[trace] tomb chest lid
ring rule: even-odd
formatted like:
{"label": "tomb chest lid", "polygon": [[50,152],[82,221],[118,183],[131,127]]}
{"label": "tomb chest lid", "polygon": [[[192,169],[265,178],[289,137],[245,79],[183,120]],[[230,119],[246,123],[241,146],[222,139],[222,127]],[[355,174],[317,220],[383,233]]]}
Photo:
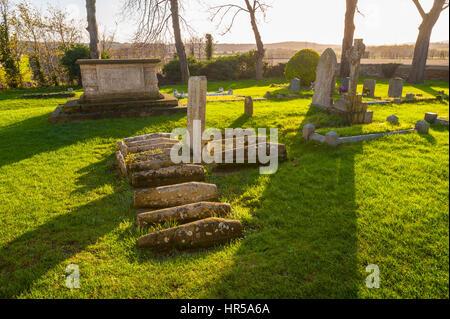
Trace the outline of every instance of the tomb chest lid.
{"label": "tomb chest lid", "polygon": [[80,59],[75,62],[80,65],[93,64],[144,64],[157,64],[161,62],[161,60],[159,59]]}

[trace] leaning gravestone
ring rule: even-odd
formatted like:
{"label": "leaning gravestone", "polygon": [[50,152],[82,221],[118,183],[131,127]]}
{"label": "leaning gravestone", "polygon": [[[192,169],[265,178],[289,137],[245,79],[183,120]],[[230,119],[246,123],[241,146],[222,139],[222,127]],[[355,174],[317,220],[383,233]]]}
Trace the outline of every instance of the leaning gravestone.
{"label": "leaning gravestone", "polygon": [[253,101],[252,97],[248,96],[245,99],[245,114],[248,116],[253,116]]}
{"label": "leaning gravestone", "polygon": [[345,77],[343,78],[342,79],[342,85],[345,89],[348,92],[350,84],[350,77]]}
{"label": "leaning gravestone", "polygon": [[204,132],[206,123],[206,108],[207,86],[207,78],[204,76],[197,76],[195,77],[190,77],[189,81],[188,96],[188,104],[187,108],[188,118],[187,116],[188,121],[187,125],[188,131],[190,135],[190,142],[191,148],[195,145],[193,144],[194,134],[194,121],[199,120],[201,123],[201,135]]}
{"label": "leaning gravestone", "polygon": [[393,115],[391,117],[390,115],[387,119],[387,123],[388,122],[392,124],[397,124],[399,122],[399,118],[397,116]]}
{"label": "leaning gravestone", "polygon": [[425,121],[429,122],[427,123],[432,123],[432,124],[437,120],[438,116],[438,114],[436,113],[430,113],[430,112],[425,114]]}
{"label": "leaning gravestone", "polygon": [[367,94],[368,97],[374,97],[375,94],[376,80],[371,79],[368,79],[364,80],[363,90],[363,94]]}
{"label": "leaning gravestone", "polygon": [[315,87],[314,96],[312,102],[312,106],[317,106],[321,108],[326,108],[330,107],[333,103],[333,95],[335,88],[336,78],[335,80],[335,75],[337,67],[337,60],[336,55],[332,49],[329,48],[325,50],[320,59],[317,67]]}
{"label": "leaning gravestone", "polygon": [[404,82],[402,78],[394,78],[390,80],[390,82],[388,96],[392,98],[398,98],[402,97],[403,91],[403,82]]}
{"label": "leaning gravestone", "polygon": [[169,250],[175,248],[183,250],[187,249],[204,248],[208,248],[217,245],[227,243],[232,239],[241,237],[243,233],[243,229],[242,225],[239,221],[216,218],[208,218],[188,224],[152,233],[138,239],[138,248],[150,248],[157,249],[161,251]]}
{"label": "leaning gravestone", "polygon": [[300,92],[301,88],[301,80],[297,78],[295,78],[291,80],[290,85],[290,91],[296,93]]}
{"label": "leaning gravestone", "polygon": [[416,123],[415,128],[419,134],[429,134],[430,124],[426,121],[423,120]]}
{"label": "leaning gravestone", "polygon": [[363,42],[363,39],[355,39],[354,44],[350,53],[350,83],[348,92],[353,95],[357,95],[357,89],[358,81],[360,73],[360,62],[365,52],[366,47]]}
{"label": "leaning gravestone", "polygon": [[362,39],[355,39],[353,47],[347,57],[350,59],[350,80],[348,93],[343,95],[342,98],[334,103],[332,110],[336,111],[344,117],[349,124],[370,124],[373,120],[373,112],[367,110],[367,104],[363,103],[361,94],[357,94],[357,88],[360,71],[360,62],[362,57],[364,56],[366,47]]}

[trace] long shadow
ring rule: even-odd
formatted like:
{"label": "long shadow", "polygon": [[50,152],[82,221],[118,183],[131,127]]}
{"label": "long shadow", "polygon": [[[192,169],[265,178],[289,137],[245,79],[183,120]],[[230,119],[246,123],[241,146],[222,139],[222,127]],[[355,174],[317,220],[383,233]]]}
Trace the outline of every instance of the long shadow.
{"label": "long shadow", "polygon": [[[435,96],[440,95],[439,91],[435,90],[432,86],[432,84],[435,82],[430,81],[425,81],[425,83],[423,84],[416,84],[406,83],[406,85],[409,85],[413,87],[421,90],[431,95]],[[436,82],[436,86],[439,86],[440,82]],[[448,81],[447,83],[447,88],[448,86]],[[445,86],[441,89],[443,90]]]}
{"label": "long shadow", "polygon": [[[88,246],[96,243],[99,238],[112,231],[124,220],[134,220],[134,213],[132,205],[132,190],[124,183],[117,183],[113,174],[101,174],[108,169],[112,169],[113,165],[107,165],[110,159],[92,165],[86,168],[86,172],[98,172],[94,174],[87,174],[82,176],[79,181],[80,185],[85,185],[79,192],[89,192],[96,188],[92,186],[96,180],[98,188],[100,182],[109,183],[115,185],[114,193],[92,202],[75,208],[69,212],[59,216],[32,230],[27,232],[0,248],[0,298],[15,298],[28,291],[36,281],[59,264],[85,250]],[[61,285],[65,284],[62,278]]]}
{"label": "long shadow", "polygon": [[[357,298],[359,288],[364,281],[361,277],[357,257],[357,212],[355,181],[355,158],[362,150],[362,144],[348,145],[332,148],[326,145],[319,145],[313,142],[307,143],[302,139],[301,132],[293,138],[285,141],[288,145],[290,161],[281,165],[279,171],[270,177],[251,222],[259,226],[256,231],[247,228],[246,238],[241,241],[239,247],[233,256],[232,265],[222,271],[222,277],[209,283],[212,293],[203,297],[223,298]],[[306,117],[305,123],[318,112],[312,108]]]}
{"label": "long shadow", "polygon": [[60,86],[58,87],[37,88],[19,89],[14,89],[0,90],[0,100],[22,99],[22,94],[43,93],[58,92],[62,92],[67,91],[68,88],[73,88],[71,89],[77,90],[81,89],[81,87],[67,86]]}
{"label": "long shadow", "polygon": [[95,138],[112,139],[117,139],[135,135],[147,127],[154,126],[159,126],[170,130],[170,123],[182,119],[185,115],[180,114],[150,118],[138,119],[126,119],[106,120],[64,123],[53,125],[48,122],[48,114],[30,118],[5,127],[0,128],[0,167],[21,161],[32,157],[39,154],[58,150],[58,149]]}
{"label": "long shadow", "polygon": [[[214,81],[208,82],[208,91],[218,91],[220,87],[225,89],[224,90],[232,89],[235,90],[248,88],[253,87],[264,87],[274,83],[279,84],[286,83],[286,80],[281,78],[274,78],[270,79],[266,79],[262,81],[249,80],[229,81]],[[183,90],[181,91],[187,92],[187,84],[178,84],[176,85],[169,85],[160,87],[161,90],[174,89]]]}

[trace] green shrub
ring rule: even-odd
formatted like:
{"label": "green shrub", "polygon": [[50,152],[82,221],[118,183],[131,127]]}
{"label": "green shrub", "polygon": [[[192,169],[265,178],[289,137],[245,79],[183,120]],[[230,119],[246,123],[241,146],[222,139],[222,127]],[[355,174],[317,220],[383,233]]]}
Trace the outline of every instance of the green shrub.
{"label": "green shrub", "polygon": [[287,64],[285,63],[280,63],[278,64],[273,66],[269,66],[265,72],[264,75],[264,77],[269,78],[283,78],[285,75],[285,69]]}
{"label": "green shrub", "polygon": [[309,85],[311,83],[315,81],[316,75],[316,70],[320,57],[320,56],[315,50],[305,49],[298,52],[291,58],[286,67],[285,72],[286,79],[289,81],[295,78],[299,78],[305,85]]}
{"label": "green shrub", "polygon": [[395,63],[389,63],[387,64],[383,64],[381,65],[383,76],[388,79],[393,78],[398,68],[401,64]]}
{"label": "green shrub", "polygon": [[6,77],[6,73],[3,67],[1,65],[0,67],[0,88],[6,88],[7,86]]}
{"label": "green shrub", "polygon": [[222,81],[229,80],[233,80],[238,78],[239,61],[235,56],[227,56],[223,57],[219,57],[216,59],[207,63],[201,70],[201,75],[205,75],[209,80]]}
{"label": "green shrub", "polygon": [[[188,57],[190,74],[192,76],[205,75],[209,80],[216,81],[221,81],[247,79],[254,78],[256,73],[256,61],[254,51],[251,51],[247,53],[230,56],[222,56],[210,61],[205,62],[201,62],[192,57]],[[165,80],[172,82],[181,82],[180,64],[179,59],[175,58],[166,64],[163,69]],[[268,64],[264,62],[264,72],[266,72],[268,68]]]}
{"label": "green shrub", "polygon": [[30,67],[30,61],[28,56],[27,55],[23,55],[19,63],[19,69],[21,81],[21,86],[25,85],[29,87],[30,86],[34,85],[32,71]]}
{"label": "green shrub", "polygon": [[69,77],[69,81],[72,82],[77,79],[79,85],[83,84],[82,83],[80,67],[76,62],[79,59],[90,59],[90,51],[88,46],[82,45],[75,45],[67,49],[61,59],[61,63],[66,69]]}
{"label": "green shrub", "polygon": [[39,58],[36,56],[30,56],[29,61],[31,69],[33,75],[33,79],[37,82],[39,86],[46,86],[47,82],[43,72],[41,64]]}
{"label": "green shrub", "polygon": [[101,54],[101,59],[106,60],[110,59],[111,58],[109,54],[105,51],[102,51]]}
{"label": "green shrub", "polygon": [[[254,50],[250,51],[250,52],[238,55],[236,55],[236,57],[239,61],[237,73],[237,78],[235,79],[250,79],[255,78],[256,70],[256,63],[255,52]],[[266,72],[269,66],[267,62],[263,62],[263,74]]]}
{"label": "green shrub", "polygon": [[[182,77],[181,78],[181,74],[180,63],[179,58],[175,58],[167,63],[163,68],[163,72],[165,79],[171,82],[180,82]],[[188,57],[188,62],[190,74],[192,76],[196,76],[200,75],[200,72],[203,66],[202,62],[197,60],[193,57]]]}

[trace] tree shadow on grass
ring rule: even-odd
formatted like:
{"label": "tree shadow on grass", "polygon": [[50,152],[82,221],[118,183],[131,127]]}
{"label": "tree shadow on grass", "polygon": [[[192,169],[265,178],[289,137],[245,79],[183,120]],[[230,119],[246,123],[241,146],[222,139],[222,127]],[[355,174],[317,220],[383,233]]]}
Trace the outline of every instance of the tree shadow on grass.
{"label": "tree shadow on grass", "polygon": [[[264,177],[259,176],[256,169],[229,175],[211,175],[209,182],[217,184],[223,201],[234,203],[249,209],[251,216],[243,220],[245,228],[245,238],[241,239],[237,245],[218,247],[212,250],[186,254],[178,252],[168,256],[161,256],[149,251],[137,252],[140,263],[151,259],[160,259],[164,265],[175,264],[186,256],[190,261],[191,267],[195,267],[195,262],[203,258],[208,254],[219,253],[234,249],[227,261],[216,268],[220,276],[206,282],[199,297],[208,298],[357,298],[359,290],[364,281],[361,275],[357,259],[357,207],[355,195],[355,157],[362,152],[362,144],[346,145],[335,148],[313,142],[307,143],[303,140],[300,132],[287,143],[290,160],[281,164],[276,174]],[[318,112],[312,108],[306,118],[305,123]],[[259,186],[264,185],[261,192],[257,193],[251,190]]]}
{"label": "tree shadow on grass", "polygon": [[[229,81],[214,81],[208,82],[208,92],[217,91],[222,87],[226,92],[229,88],[234,90],[250,88],[255,87],[264,87],[274,83],[279,84],[286,83],[286,80],[281,78],[273,78],[269,79],[266,79],[262,81],[249,80]],[[178,91],[182,91],[187,92],[187,88],[188,88],[187,84],[177,84],[175,85],[161,86],[160,90],[166,91],[167,90],[177,89]]]}
{"label": "tree shadow on grass", "polygon": [[[440,81],[435,83],[430,81],[425,81],[425,83],[423,84],[417,84],[405,83],[405,84],[413,87],[431,95],[434,96],[440,95],[439,91],[433,88],[433,86],[439,86]],[[448,86],[448,81],[447,83],[447,88]],[[443,87],[442,90],[444,89]]]}
{"label": "tree shadow on grass", "polygon": [[[81,177],[79,183],[81,187],[85,183],[91,184],[93,180],[97,180],[98,184],[107,183],[115,186],[114,193],[99,199],[77,207],[68,208],[68,212],[50,220],[44,224],[26,232],[0,248],[0,298],[17,298],[22,294],[27,293],[36,281],[63,262],[86,250],[88,246],[96,244],[100,238],[111,232],[124,220],[134,220],[134,212],[132,206],[132,193],[129,186],[122,182],[117,183],[113,174],[104,174],[105,170],[110,170],[112,166],[106,165],[106,161],[101,161],[90,166],[86,171],[93,172],[93,175],[85,175]],[[89,186],[80,188],[79,193],[87,194],[95,189]],[[60,285],[64,288],[64,270],[67,265],[63,265]]]}
{"label": "tree shadow on grass", "polygon": [[[233,256],[232,265],[223,270],[221,278],[208,283],[211,292],[202,297],[213,298],[356,298],[363,279],[360,275],[357,258],[357,207],[355,195],[355,157],[362,152],[362,144],[347,145],[334,148],[313,142],[307,143],[302,139],[300,130],[289,146],[291,161],[282,164],[278,172],[270,177],[261,197],[261,205],[256,209],[253,219],[259,226],[257,231],[247,231],[246,238],[242,240]],[[312,108],[310,112],[315,115],[316,110]],[[308,114],[306,119],[313,115]]]}
{"label": "tree shadow on grass", "polygon": [[112,139],[118,139],[136,135],[148,128],[171,131],[172,130],[171,123],[180,120],[187,116],[182,114],[149,118],[129,119],[117,119],[64,123],[53,125],[48,122],[48,114],[34,117],[0,128],[0,150],[0,167],[25,160],[39,154],[54,151],[78,143],[83,143],[93,138]]}

